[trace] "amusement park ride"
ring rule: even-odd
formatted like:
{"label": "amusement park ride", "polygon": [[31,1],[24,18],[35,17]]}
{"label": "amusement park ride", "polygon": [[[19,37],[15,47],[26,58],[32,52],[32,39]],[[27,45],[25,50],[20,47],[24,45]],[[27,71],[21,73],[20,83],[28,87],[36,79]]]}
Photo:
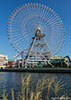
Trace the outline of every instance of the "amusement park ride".
{"label": "amusement park ride", "polygon": [[26,67],[30,66],[34,67],[35,66],[39,66],[41,62],[42,65],[46,65],[51,64],[49,65],[54,66],[50,63],[49,59],[59,51],[63,44],[64,36],[64,29],[63,24],[60,18],[52,9],[40,4],[36,3],[35,5],[35,3],[31,4],[33,3],[29,3],[24,5],[23,5],[19,7],[13,11],[8,19],[7,30],[7,32],[8,38],[10,42],[13,47],[13,49],[14,47],[16,52],[17,50],[17,55],[14,57],[18,57],[20,54],[22,58],[22,66]]}

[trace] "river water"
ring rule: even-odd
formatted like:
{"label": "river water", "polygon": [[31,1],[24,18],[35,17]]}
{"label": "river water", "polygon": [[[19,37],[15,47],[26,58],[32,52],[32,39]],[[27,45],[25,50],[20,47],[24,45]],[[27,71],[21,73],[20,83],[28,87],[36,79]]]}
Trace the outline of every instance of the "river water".
{"label": "river water", "polygon": [[21,72],[23,73],[19,72],[0,72],[0,100],[3,94],[3,90],[7,91],[7,94],[8,92],[10,96],[12,94],[10,93],[12,88],[13,88],[15,92],[15,96],[19,91],[21,86],[21,78],[22,78],[28,75],[31,75],[31,80],[33,84],[34,82],[33,86],[34,84],[33,88],[34,87],[37,81],[43,78],[44,79],[45,78],[49,79],[47,78],[51,79],[52,77],[56,77],[57,79],[58,80],[63,81],[64,87],[64,91],[68,91],[67,92],[69,95],[71,92],[71,74],[63,74],[59,73],[61,74],[57,73],[59,74],[55,73],[25,73]]}

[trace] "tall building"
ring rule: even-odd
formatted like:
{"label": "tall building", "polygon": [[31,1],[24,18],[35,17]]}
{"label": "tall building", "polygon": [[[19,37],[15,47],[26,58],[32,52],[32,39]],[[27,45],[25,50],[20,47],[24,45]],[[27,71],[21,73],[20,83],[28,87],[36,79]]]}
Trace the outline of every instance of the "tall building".
{"label": "tall building", "polygon": [[2,67],[6,67],[8,64],[8,56],[3,54],[0,54],[0,69]]}

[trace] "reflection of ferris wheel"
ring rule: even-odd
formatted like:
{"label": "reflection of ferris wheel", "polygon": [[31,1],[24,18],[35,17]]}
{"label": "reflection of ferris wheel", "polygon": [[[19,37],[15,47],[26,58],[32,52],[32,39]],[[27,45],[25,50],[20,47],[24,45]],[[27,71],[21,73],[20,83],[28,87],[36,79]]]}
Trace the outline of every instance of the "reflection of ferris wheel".
{"label": "reflection of ferris wheel", "polygon": [[[24,5],[23,5],[19,7],[12,12],[8,20],[7,28],[8,38],[13,46],[18,53],[23,52],[24,54],[24,49],[28,50],[27,51],[26,55],[24,59],[26,63],[30,62],[31,61],[36,61],[34,60],[39,61],[44,59],[44,58],[48,59],[57,52],[58,52],[58,51],[61,47],[63,41],[64,33],[64,28],[62,22],[60,18],[54,11],[47,7],[43,5],[37,3],[35,4],[36,3],[30,4],[29,3]],[[44,57],[41,56],[43,55]],[[38,53],[39,52],[41,53]]]}

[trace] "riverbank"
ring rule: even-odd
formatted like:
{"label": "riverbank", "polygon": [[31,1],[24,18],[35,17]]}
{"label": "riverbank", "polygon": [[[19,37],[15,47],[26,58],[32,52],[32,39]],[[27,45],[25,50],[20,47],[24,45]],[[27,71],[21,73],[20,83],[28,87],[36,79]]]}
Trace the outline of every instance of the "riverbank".
{"label": "riverbank", "polygon": [[71,73],[71,68],[8,68],[6,69],[0,69],[0,72],[26,72],[33,73],[31,72],[36,73]]}

